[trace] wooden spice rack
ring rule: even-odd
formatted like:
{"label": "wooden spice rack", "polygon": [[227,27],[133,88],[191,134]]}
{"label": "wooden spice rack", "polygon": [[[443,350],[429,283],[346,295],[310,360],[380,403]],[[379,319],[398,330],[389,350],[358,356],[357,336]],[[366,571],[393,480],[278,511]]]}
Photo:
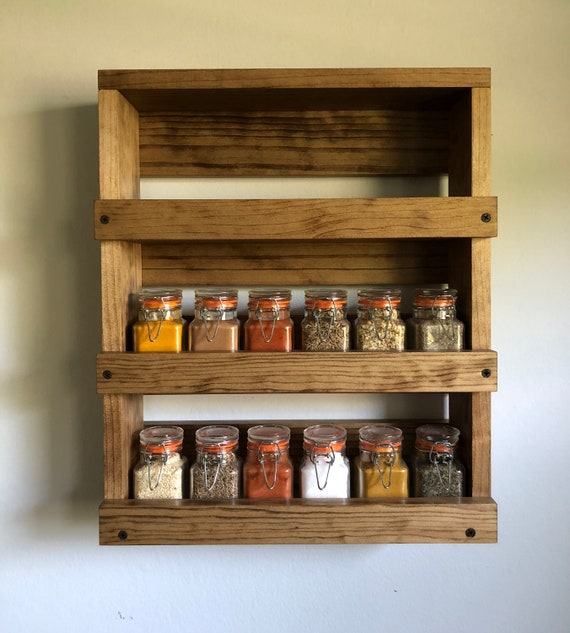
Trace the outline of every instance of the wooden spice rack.
{"label": "wooden spice rack", "polygon": [[[490,69],[405,69],[193,70],[100,70],[99,76],[100,199],[95,202],[95,236],[101,242],[103,351],[97,357],[97,385],[104,402],[104,500],[100,508],[100,543],[109,544],[495,542],[497,538],[497,507],[491,496],[490,462],[491,392],[497,389],[497,354],[490,350],[490,239],[497,234],[497,199],[490,196]],[[306,393],[449,393],[449,421],[461,430],[462,457],[469,474],[468,496],[461,499],[351,500],[340,502],[295,499],[290,502],[258,502],[136,501],[129,498],[130,472],[138,456],[138,433],[143,426],[143,394]],[[136,354],[126,351],[129,327],[135,315],[133,299],[143,286],[223,286],[416,285],[444,282],[458,289],[467,335],[466,351],[454,353],[224,353]],[[211,200],[141,200],[139,183],[142,177],[434,176],[448,174],[449,195],[440,197]],[[409,443],[421,420],[401,420]],[[359,421],[348,422],[349,440],[353,444]],[[289,422],[294,437],[301,435],[304,422]]]}

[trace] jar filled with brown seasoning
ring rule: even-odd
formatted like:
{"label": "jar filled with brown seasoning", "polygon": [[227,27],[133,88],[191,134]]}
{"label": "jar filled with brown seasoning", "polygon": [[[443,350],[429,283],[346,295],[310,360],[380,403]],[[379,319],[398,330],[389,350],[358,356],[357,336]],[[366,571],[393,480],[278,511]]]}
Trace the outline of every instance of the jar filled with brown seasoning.
{"label": "jar filled with brown seasoning", "polygon": [[377,288],[358,291],[357,296],[358,315],[355,323],[356,335],[356,349],[363,351],[403,351],[405,347],[405,325],[400,316],[401,290],[397,289],[387,289]]}
{"label": "jar filled with brown seasoning", "polygon": [[189,350],[197,352],[238,352],[239,346],[240,323],[237,317],[238,291],[233,289],[201,289],[195,291],[195,315],[189,326]]}
{"label": "jar filled with brown seasoning", "polygon": [[464,325],[456,316],[456,309],[457,291],[453,289],[443,289],[424,288],[416,290],[414,297],[413,317],[406,321],[407,344],[409,349],[423,351],[458,351],[464,348]]}
{"label": "jar filled with brown seasoning", "polygon": [[350,324],[347,318],[347,291],[339,289],[329,290],[325,289],[305,290],[305,314],[301,325],[302,335],[302,351],[337,351],[344,352],[349,350],[350,344]]}
{"label": "jar filled with brown seasoning", "polygon": [[190,497],[194,499],[219,500],[238,498],[240,493],[241,473],[241,461],[237,455],[239,435],[239,431],[236,427],[227,425],[210,425],[196,430],[196,459],[190,470]]}

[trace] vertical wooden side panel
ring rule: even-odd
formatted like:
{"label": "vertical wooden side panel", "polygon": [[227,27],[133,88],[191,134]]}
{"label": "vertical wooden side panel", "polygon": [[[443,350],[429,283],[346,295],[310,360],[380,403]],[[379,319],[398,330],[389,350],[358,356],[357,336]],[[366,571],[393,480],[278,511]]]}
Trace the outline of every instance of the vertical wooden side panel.
{"label": "vertical wooden side panel", "polygon": [[[458,102],[451,116],[450,141],[449,196],[489,196],[491,189],[491,172],[490,167],[491,145],[490,88],[473,88]],[[458,240],[453,244],[450,256],[452,275],[451,283],[458,285],[462,290],[463,311],[467,318],[468,333],[467,344],[471,349],[489,349],[491,345],[490,271],[491,249],[490,239],[475,238],[470,240]],[[470,394],[450,394],[450,422],[460,429],[463,455],[470,472],[470,494],[475,497],[486,497],[491,495],[491,394],[478,392]]]}
{"label": "vertical wooden side panel", "polygon": [[[100,199],[140,198],[139,136],[138,113],[117,90],[100,90],[99,95],[99,153]],[[140,288],[142,277],[142,260],[140,243],[102,241],[101,246],[102,311],[102,329],[103,351],[126,351],[129,324],[135,314],[135,303],[133,299]],[[136,436],[143,423],[142,396],[117,395],[104,397],[104,493],[106,499],[124,499],[129,497],[129,473],[137,454]]]}

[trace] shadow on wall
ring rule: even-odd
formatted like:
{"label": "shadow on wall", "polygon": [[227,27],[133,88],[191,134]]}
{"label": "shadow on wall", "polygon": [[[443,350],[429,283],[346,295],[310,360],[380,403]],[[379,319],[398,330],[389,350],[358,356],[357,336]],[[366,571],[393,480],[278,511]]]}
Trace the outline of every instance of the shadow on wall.
{"label": "shadow on wall", "polygon": [[94,355],[100,350],[100,277],[99,248],[93,237],[93,201],[98,195],[98,162],[97,107],[93,105],[40,112],[41,140],[39,163],[45,172],[37,177],[38,200],[32,221],[39,248],[34,255],[42,270],[41,295],[36,297],[36,306],[42,315],[36,322],[40,347],[35,352],[44,370],[42,378],[45,409],[39,416],[48,429],[38,429],[39,453],[45,478],[41,482],[43,497],[34,513],[34,528],[43,532],[55,523],[67,526],[81,522],[87,513],[91,522],[102,497],[102,407],[95,385]]}

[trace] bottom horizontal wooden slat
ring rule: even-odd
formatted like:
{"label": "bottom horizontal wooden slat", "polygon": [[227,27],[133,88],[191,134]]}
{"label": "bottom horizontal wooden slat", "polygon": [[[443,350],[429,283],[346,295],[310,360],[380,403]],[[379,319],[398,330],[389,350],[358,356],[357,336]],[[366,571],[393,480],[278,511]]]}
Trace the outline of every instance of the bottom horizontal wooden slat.
{"label": "bottom horizontal wooden slat", "polygon": [[385,501],[354,499],[344,502],[319,501],[296,499],[289,502],[265,502],[242,500],[233,502],[159,501],[111,500],[103,502],[100,508],[100,545],[266,544],[314,544],[417,543],[493,543],[497,541],[497,507],[492,498],[432,499],[420,499],[414,498]]}

